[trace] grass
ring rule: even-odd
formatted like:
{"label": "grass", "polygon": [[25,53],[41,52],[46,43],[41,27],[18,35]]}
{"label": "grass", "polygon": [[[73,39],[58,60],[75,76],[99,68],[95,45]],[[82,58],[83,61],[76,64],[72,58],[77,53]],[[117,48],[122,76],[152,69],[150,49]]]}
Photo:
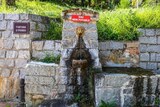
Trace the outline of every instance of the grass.
{"label": "grass", "polygon": [[52,55],[53,54],[49,55],[51,54],[46,54],[46,57],[45,58],[40,60],[41,62],[50,63],[54,63],[58,64],[60,61],[60,55],[56,56]]}
{"label": "grass", "polygon": [[69,8],[65,6],[61,6],[51,2],[39,2],[38,0],[38,2],[34,0],[35,1],[20,0],[16,0],[16,6],[8,6],[10,7],[2,6],[0,8],[0,12],[3,13],[23,13],[36,14],[44,16],[46,16],[54,18],[59,18],[61,14],[59,14],[63,11],[61,10],[67,9]]}
{"label": "grass", "polygon": [[112,11],[110,11],[100,12],[100,19],[97,25],[98,25],[98,29],[99,37],[100,40],[122,40],[126,41],[131,40],[137,40],[139,35],[138,28],[160,28],[160,10],[160,6],[155,6],[157,7],[151,7],[135,9],[119,9]]}
{"label": "grass", "polygon": [[[99,14],[100,14],[100,18],[97,24],[98,30],[99,40],[119,40],[128,41],[137,40],[139,35],[138,28],[160,28],[160,5],[154,6],[145,6],[141,8],[135,9],[129,8],[125,8],[128,6],[128,2],[123,2],[126,0],[122,0],[123,3],[116,9],[111,11],[103,10],[98,10]],[[3,13],[23,13],[36,14],[53,18],[61,18],[61,11],[67,9],[72,8],[72,6],[66,5],[59,5],[58,3],[48,2],[40,2],[36,0],[32,1],[22,0],[16,0],[16,6],[9,6],[11,7],[1,6],[0,8],[0,12]],[[50,39],[54,40],[57,39],[61,39],[62,25],[63,24],[58,22],[56,23],[52,23],[51,26],[48,31],[49,31],[44,38],[42,39]],[[54,36],[53,35],[52,37],[53,33],[55,33]]]}

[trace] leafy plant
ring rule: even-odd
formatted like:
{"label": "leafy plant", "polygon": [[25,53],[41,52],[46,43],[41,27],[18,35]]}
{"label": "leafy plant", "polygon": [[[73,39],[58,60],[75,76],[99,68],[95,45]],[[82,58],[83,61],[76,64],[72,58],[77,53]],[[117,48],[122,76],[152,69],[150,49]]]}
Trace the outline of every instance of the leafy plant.
{"label": "leafy plant", "polygon": [[102,99],[101,101],[101,105],[100,103],[99,107],[117,107],[116,103],[114,102],[104,102]]}
{"label": "leafy plant", "polygon": [[56,56],[50,54],[46,54],[46,57],[45,58],[40,60],[40,61],[48,63],[54,63],[52,62],[56,63],[59,63],[60,61],[60,55]]}
{"label": "leafy plant", "polygon": [[61,40],[62,36],[61,38],[62,27],[62,23],[57,21],[55,22],[56,21],[51,21],[49,25],[49,26],[48,30],[46,34],[42,36],[42,39],[49,40]]}

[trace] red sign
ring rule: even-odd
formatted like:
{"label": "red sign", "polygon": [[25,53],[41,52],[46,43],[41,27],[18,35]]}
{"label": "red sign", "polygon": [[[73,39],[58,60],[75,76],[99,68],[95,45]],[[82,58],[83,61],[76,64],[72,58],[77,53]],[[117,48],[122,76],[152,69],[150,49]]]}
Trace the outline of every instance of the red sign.
{"label": "red sign", "polygon": [[14,34],[29,34],[30,30],[30,23],[20,22],[14,22]]}
{"label": "red sign", "polygon": [[72,15],[71,18],[72,21],[77,22],[90,22],[91,20],[90,16],[86,16],[76,15]]}

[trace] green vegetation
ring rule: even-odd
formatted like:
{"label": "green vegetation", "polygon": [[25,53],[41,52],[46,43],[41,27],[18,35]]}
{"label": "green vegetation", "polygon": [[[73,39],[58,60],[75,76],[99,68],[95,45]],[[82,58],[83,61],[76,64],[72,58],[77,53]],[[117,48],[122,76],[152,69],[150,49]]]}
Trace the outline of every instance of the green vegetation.
{"label": "green vegetation", "polygon": [[[137,9],[138,8],[131,8],[131,6],[136,7],[137,5],[136,0],[132,0],[132,3],[129,2],[129,0],[118,0],[118,2],[114,2],[117,0],[110,0],[110,3],[105,0],[100,2],[96,0],[95,1],[91,0],[91,7],[95,7],[93,9],[99,9],[98,11],[100,15],[100,18],[97,24],[98,30],[99,40],[122,40],[126,41],[130,40],[137,40],[139,35],[138,28],[160,28],[160,4],[154,0],[145,0],[145,2],[141,0],[139,0],[139,2],[138,6],[142,6]],[[63,10],[75,7],[75,6],[76,5],[72,6],[68,4],[74,4],[69,0],[65,0],[65,2],[64,3],[60,2],[61,3],[55,2],[57,0],[33,0],[35,1],[29,0],[16,0],[16,4],[13,6],[6,6],[5,2],[0,8],[0,12],[5,13],[23,13],[36,14],[53,18],[61,18],[61,14],[62,10]],[[53,40],[57,39],[61,39],[62,26],[62,22],[56,21],[58,22],[52,22],[46,35],[43,36],[43,39],[49,39]],[[101,6],[102,7],[106,7],[104,6],[108,6],[104,9],[114,9],[112,10],[102,10]],[[47,2],[41,2],[43,1],[49,1]],[[88,8],[86,9],[91,9],[91,8],[86,7]],[[3,0],[2,4],[5,1]],[[77,2],[78,3],[81,1]],[[107,2],[108,4],[105,3]]]}
{"label": "green vegetation", "polygon": [[60,21],[56,21],[55,23],[55,21],[51,21],[47,32],[45,32],[47,33],[42,36],[43,41],[44,40],[61,40],[62,39],[61,35],[62,31],[62,23]]}
{"label": "green vegetation", "polygon": [[101,105],[100,103],[99,107],[116,107],[118,106],[114,103],[116,102],[104,102],[102,99],[101,101]]}
{"label": "green vegetation", "polygon": [[138,29],[139,28],[160,28],[160,18],[159,20],[160,14],[160,6],[155,6],[157,7],[151,7],[135,9],[119,9],[111,11],[100,12],[100,19],[97,25],[98,27],[99,39],[102,40],[126,40],[124,41],[130,40],[134,40],[138,39],[139,34]]}
{"label": "green vegetation", "polygon": [[60,61],[60,55],[56,56],[55,56],[51,54],[46,54],[46,57],[45,58],[40,60],[41,62],[52,63],[57,63],[57,65]]}

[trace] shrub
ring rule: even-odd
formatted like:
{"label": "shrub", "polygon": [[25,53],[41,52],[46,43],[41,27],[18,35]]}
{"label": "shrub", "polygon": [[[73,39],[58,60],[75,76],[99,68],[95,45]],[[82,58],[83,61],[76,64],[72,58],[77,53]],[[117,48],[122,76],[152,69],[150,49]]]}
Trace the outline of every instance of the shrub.
{"label": "shrub", "polygon": [[47,40],[61,40],[62,38],[61,34],[62,30],[62,23],[57,21],[55,22],[56,21],[51,21],[47,32],[46,34],[42,36],[42,39]]}

